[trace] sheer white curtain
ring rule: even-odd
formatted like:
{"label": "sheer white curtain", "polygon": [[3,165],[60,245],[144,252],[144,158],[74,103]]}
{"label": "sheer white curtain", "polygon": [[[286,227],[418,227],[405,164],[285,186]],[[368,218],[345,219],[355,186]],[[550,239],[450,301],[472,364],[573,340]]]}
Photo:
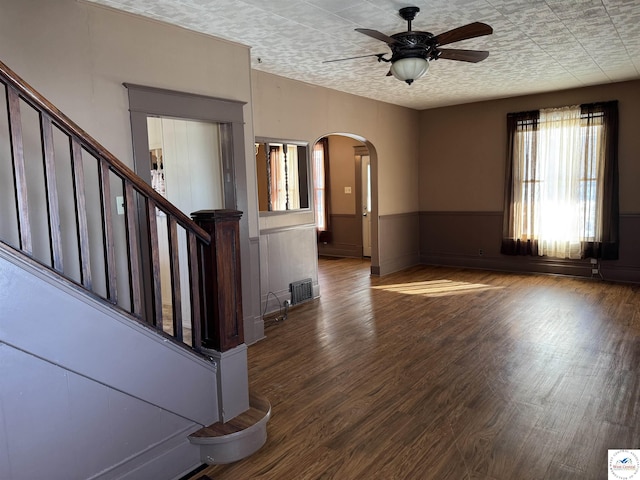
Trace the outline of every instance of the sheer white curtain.
{"label": "sheer white curtain", "polygon": [[270,176],[270,182],[271,186],[270,193],[271,209],[275,211],[285,209],[286,201],[284,193],[284,176],[283,159],[284,155],[280,145],[270,145],[269,150]]}
{"label": "sheer white curtain", "polygon": [[271,144],[270,149],[271,201],[273,210],[288,210],[300,208],[300,200],[298,162],[298,146],[285,144],[275,145]]}
{"label": "sheer white curtain", "polygon": [[579,105],[554,109],[541,109],[538,137],[538,154],[540,162],[541,200],[533,223],[538,226],[537,236],[539,241],[538,246],[539,255],[544,255],[562,258],[580,258],[582,235],[580,217],[580,178],[583,153],[581,141],[581,110]]}

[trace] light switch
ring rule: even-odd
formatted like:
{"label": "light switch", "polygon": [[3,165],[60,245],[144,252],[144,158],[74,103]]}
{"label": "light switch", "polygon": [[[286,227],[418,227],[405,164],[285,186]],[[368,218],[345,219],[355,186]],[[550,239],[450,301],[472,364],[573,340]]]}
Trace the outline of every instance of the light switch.
{"label": "light switch", "polygon": [[349,186],[345,187],[344,188],[344,192],[345,194],[349,194],[353,193],[351,191],[351,187]]}
{"label": "light switch", "polygon": [[116,196],[116,200],[117,212],[118,215],[124,215],[125,211],[124,201],[124,197],[122,196]]}

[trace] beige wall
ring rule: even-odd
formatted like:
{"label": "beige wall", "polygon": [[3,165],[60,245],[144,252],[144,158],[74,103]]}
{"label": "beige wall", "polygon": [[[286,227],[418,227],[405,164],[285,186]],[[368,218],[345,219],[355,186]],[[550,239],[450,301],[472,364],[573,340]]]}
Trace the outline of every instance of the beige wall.
{"label": "beige wall", "polygon": [[[251,101],[250,72],[250,53],[247,47],[152,20],[76,0],[0,0],[0,59],[124,163],[132,167],[132,145],[127,92],[124,82],[247,102]],[[253,136],[252,110],[248,102],[244,112],[248,176],[254,179]],[[249,234],[257,235],[257,211],[249,211]],[[247,194],[249,206],[257,204],[255,189],[249,188]]]}
{"label": "beige wall", "polygon": [[[330,188],[331,210],[331,214],[349,214],[354,215],[356,211],[356,193],[360,190],[356,185],[356,172],[354,146],[363,146],[363,143],[348,137],[336,135],[330,135],[329,140],[330,180]],[[351,187],[351,194],[345,193],[345,187]]]}
{"label": "beige wall", "polygon": [[[72,0],[20,0],[0,0],[0,59],[124,162],[131,165],[131,139],[127,92],[122,82],[138,84],[243,101],[250,101],[249,54],[248,48],[151,20]],[[246,124],[251,125],[251,112],[249,108],[245,112]]]}
{"label": "beige wall", "polygon": [[[329,134],[350,134],[361,138],[367,145],[371,154],[373,204],[372,227],[372,268],[374,272],[384,274],[417,263],[418,251],[407,253],[398,243],[386,242],[385,250],[377,248],[390,233],[380,226],[378,219],[385,215],[395,215],[418,211],[418,176],[419,112],[414,110],[359,97],[253,70],[252,79],[254,126],[256,136],[276,138],[287,138],[306,141],[312,144],[318,139]],[[261,231],[272,228],[290,228],[301,222],[315,221],[302,215],[260,217]],[[317,250],[315,245],[304,245],[289,243],[280,248],[303,249],[309,252]],[[273,285],[284,285],[285,279],[277,279],[279,273],[274,271],[274,265],[269,265]],[[264,245],[270,240],[261,237],[261,253],[267,249]],[[412,235],[414,230],[398,232],[402,235]],[[280,235],[278,242],[287,242],[284,235]]]}
{"label": "beige wall", "polygon": [[640,135],[638,129],[637,113],[640,109],[640,80],[543,94],[520,97],[421,111],[420,181],[420,211],[503,211],[504,169],[506,158],[506,113],[567,105],[619,99],[619,136],[620,200],[621,213],[640,213],[640,191],[637,187],[637,182],[640,177]]}
{"label": "beige wall", "polygon": [[418,211],[418,183],[416,173],[417,168],[419,123],[420,113],[414,110],[359,97],[261,72],[252,71],[255,136],[298,139],[312,143],[323,136],[334,133],[347,133],[359,136],[371,142],[377,152],[379,215]]}

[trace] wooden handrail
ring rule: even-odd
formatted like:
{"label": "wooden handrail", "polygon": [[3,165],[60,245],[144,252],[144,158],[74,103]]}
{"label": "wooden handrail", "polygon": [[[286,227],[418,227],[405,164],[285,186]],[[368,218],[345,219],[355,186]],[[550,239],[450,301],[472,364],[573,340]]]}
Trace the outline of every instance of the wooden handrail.
{"label": "wooden handrail", "polygon": [[82,129],[14,72],[0,60],[0,76],[6,78],[13,87],[19,92],[21,97],[36,109],[47,112],[58,127],[67,130],[81,141],[83,147],[96,157],[102,158],[108,162],[113,170],[132,183],[135,188],[146,197],[152,198],[158,208],[176,218],[180,225],[193,230],[204,243],[209,244],[211,239],[208,233],[202,229],[180,210],[159,194],[148,184],[138,176],[131,169],[118,159],[89,134]]}
{"label": "wooden handrail", "polygon": [[[156,214],[159,210],[166,215],[168,234],[166,240],[169,252],[171,315],[172,322],[170,335],[178,341],[188,343],[196,350],[201,350],[204,313],[211,309],[204,294],[203,249],[211,248],[212,236],[156,191],[4,64],[0,61],[0,82],[6,90],[13,177],[15,189],[18,250],[61,275],[165,333],[161,284],[159,244]],[[21,100],[38,113],[44,181],[44,196],[47,212],[49,259],[38,258],[34,251],[35,240],[32,236],[28,188],[32,187],[32,175],[28,171],[23,142]],[[63,235],[70,233],[61,231],[61,207],[64,199],[72,207],[77,244],[78,280],[65,270]],[[68,139],[68,159],[72,192],[58,192],[54,127]],[[116,176],[123,190],[125,206],[124,215],[125,244],[116,239],[115,219],[112,210],[112,175]],[[89,209],[85,203],[87,192],[83,153],[87,153],[97,161],[97,196],[100,205]],[[125,308],[119,298],[117,249],[126,249],[127,261],[126,267],[129,302]],[[188,274],[188,284],[181,285],[179,239],[182,232],[186,235],[187,261],[183,271]],[[92,269],[92,242],[99,231],[101,235],[99,246],[104,263],[103,271]],[[97,210],[101,216],[101,224],[90,227],[89,216]],[[183,320],[191,326],[191,342],[183,338]],[[191,314],[189,319],[183,319],[183,304],[189,304]],[[103,291],[95,291],[99,279],[104,285]],[[58,198],[63,193],[71,196]]]}

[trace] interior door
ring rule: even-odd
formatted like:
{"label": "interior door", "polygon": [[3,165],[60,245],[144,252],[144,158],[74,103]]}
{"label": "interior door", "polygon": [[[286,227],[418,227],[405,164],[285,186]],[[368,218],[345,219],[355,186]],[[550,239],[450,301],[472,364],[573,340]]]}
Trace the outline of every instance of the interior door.
{"label": "interior door", "polygon": [[362,182],[362,186],[361,190],[362,194],[362,221],[363,257],[371,257],[371,176],[370,159],[369,155],[363,155],[361,158],[361,164],[362,172],[361,176]]}

